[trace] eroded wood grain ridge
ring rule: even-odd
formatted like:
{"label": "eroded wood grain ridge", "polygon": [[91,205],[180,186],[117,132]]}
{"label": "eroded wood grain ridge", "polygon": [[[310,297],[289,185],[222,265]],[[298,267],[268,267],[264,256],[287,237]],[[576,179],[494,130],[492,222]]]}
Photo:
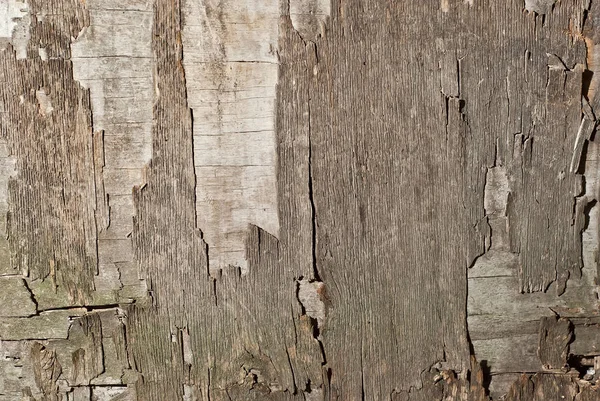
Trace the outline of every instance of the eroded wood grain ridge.
{"label": "eroded wood grain ridge", "polygon": [[146,400],[181,399],[302,399],[301,390],[305,390],[308,383],[314,383],[317,394],[322,381],[321,354],[318,341],[313,337],[313,323],[309,317],[300,318],[302,308],[296,297],[297,285],[295,278],[301,276],[279,265],[279,243],[276,237],[253,225],[246,235],[248,270],[244,275],[240,266],[218,269],[216,276],[209,268],[210,245],[203,242],[195,205],[197,190],[206,180],[195,180],[195,154],[192,147],[197,114],[192,114],[187,101],[190,89],[182,60],[181,3],[162,0],[155,3],[153,28],[156,36],[160,33],[161,40],[152,42],[156,66],[152,160],[147,171],[147,184],[134,191],[136,210],[133,235],[136,258],[146,273],[153,302],[152,307],[137,306],[129,310],[128,336],[131,355],[140,377],[136,384],[138,398]]}
{"label": "eroded wood grain ridge", "polygon": [[[596,346],[587,333],[597,332],[597,325],[589,323],[597,317],[598,187],[598,145],[594,135],[597,104],[594,57],[598,6],[587,2],[547,3],[540,12],[533,3],[522,13],[505,14],[511,22],[503,30],[499,59],[478,57],[474,76],[467,75],[469,56],[461,61],[462,83],[472,85],[488,81],[497,82],[465,99],[470,123],[481,131],[492,130],[499,133],[494,162],[487,166],[485,193],[485,212],[492,233],[488,248],[469,271],[468,326],[475,353],[488,367],[491,375],[490,392],[495,397],[502,395],[519,376],[516,372],[532,372],[578,369],[574,376],[596,381],[593,371]],[[561,330],[546,330],[546,324],[558,318],[563,321]],[[507,124],[497,124],[482,111],[488,108],[498,111],[497,119]],[[488,24],[497,20],[497,15],[489,14]],[[468,108],[474,102],[477,107],[471,114]],[[575,325],[568,331],[566,319]],[[571,341],[565,339],[576,332]]]}
{"label": "eroded wood grain ridge", "polygon": [[0,2],[0,401],[17,400],[403,400],[590,400],[598,398],[600,354],[597,284],[598,220],[598,146],[595,131],[600,104],[598,93],[598,5],[586,0],[467,0],[387,1],[331,0],[130,0],[35,0],[24,2]]}
{"label": "eroded wood grain ridge", "polygon": [[133,342],[132,351],[135,367],[143,376],[143,380],[138,381],[138,397],[144,399],[181,399],[183,395],[183,361],[178,361],[173,353],[178,345],[179,329],[186,327],[186,317],[194,312],[191,300],[196,301],[196,308],[206,306],[211,295],[212,285],[207,275],[207,257],[201,231],[196,227],[195,196],[195,181],[192,144],[192,116],[187,104],[184,69],[182,63],[180,12],[180,2],[158,1],[154,3],[152,27],[153,36],[161,39],[153,41],[155,91],[154,96],[152,139],[152,158],[147,170],[147,183],[134,189],[135,212],[132,237],[135,256],[148,281],[149,288],[155,308],[149,309],[134,308],[130,310],[130,337]]}
{"label": "eroded wood grain ridge", "polygon": [[[402,393],[423,387],[421,374],[439,363],[438,368],[467,372],[470,364],[465,326],[466,269],[471,260],[484,249],[485,225],[481,225],[474,211],[483,201],[483,192],[465,191],[468,182],[475,181],[483,187],[483,176],[471,178],[466,164],[470,133],[461,99],[440,94],[438,48],[420,46],[421,41],[435,43],[436,36],[444,36],[442,25],[430,32],[421,28],[420,22],[433,16],[441,21],[445,18],[436,4],[379,3],[333,2],[331,20],[324,37],[303,46],[293,32],[283,39],[280,49],[282,67],[279,80],[281,86],[294,89],[280,94],[278,118],[289,119],[291,135],[303,134],[293,130],[294,125],[308,127],[310,197],[314,204],[316,269],[324,283],[331,306],[320,334],[330,375],[327,391],[329,399],[387,399],[394,392]],[[297,99],[297,93],[305,93],[306,114],[301,114],[293,107],[284,107],[290,99]],[[302,53],[288,50],[297,45],[305,55],[304,68],[295,68]],[[438,38],[439,46],[451,46]],[[288,135],[283,129],[277,135]]]}
{"label": "eroded wood grain ridge", "polygon": [[[2,52],[2,91],[4,110],[2,114],[2,135],[9,153],[16,160],[14,177],[8,181],[8,209],[6,229],[12,264],[3,274],[22,274],[33,279],[48,279],[67,293],[71,300],[81,303],[89,301],[94,288],[93,277],[97,270],[97,234],[95,216],[96,200],[94,174],[94,148],[89,94],[72,79],[72,64],[68,61],[70,36],[77,33],[86,22],[80,8],[72,7],[63,15],[49,16],[43,24],[37,20],[31,27],[31,41],[27,53],[37,53],[40,42],[48,42],[47,52],[51,58],[46,62],[38,56],[19,61],[12,50]],[[39,4],[32,2],[32,10],[53,10],[55,3]]]}
{"label": "eroded wood grain ridge", "polygon": [[[385,389],[410,386],[410,377],[419,382],[416,366],[438,359],[460,371],[461,343],[451,343],[460,337],[460,327],[444,323],[463,317],[457,292],[463,291],[462,268],[470,265],[481,252],[489,270],[477,269],[481,274],[478,287],[473,280],[469,310],[479,320],[476,329],[490,332],[474,348],[494,372],[539,371],[543,364],[537,354],[539,317],[546,316],[596,315],[595,271],[583,266],[584,258],[597,252],[596,214],[589,211],[596,199],[593,144],[589,143],[585,187],[579,166],[580,144],[589,138],[589,117],[580,98],[591,96],[585,88],[586,42],[582,37],[586,17],[593,15],[586,1],[543,5],[548,14],[526,9],[517,1],[510,3],[475,2],[472,6],[458,2],[429,3],[412,6],[399,2],[391,5],[344,2],[333,6],[334,13],[325,37],[317,40],[315,57],[307,50],[306,69],[288,79],[301,86],[308,75],[317,84],[303,83],[309,90],[308,125],[317,233],[316,244],[317,268],[333,303],[322,336],[333,388],[338,370],[340,392],[380,399]],[[368,340],[367,351],[361,350],[364,340],[377,333],[381,339],[402,338],[396,350],[403,358],[390,364],[391,343]],[[424,329],[402,329],[403,316],[411,316],[410,324],[419,326],[418,312],[422,313]],[[350,380],[343,368],[362,363],[366,368]],[[413,342],[418,353],[400,348]],[[350,339],[345,331],[350,326],[357,335]],[[296,63],[297,53],[281,62]],[[582,256],[582,232],[588,241]],[[426,26],[418,23],[433,18],[436,22]],[[556,351],[564,358],[564,343]],[[442,358],[434,352],[445,348]],[[280,86],[288,77],[280,74]],[[433,315],[437,326],[429,328]],[[587,353],[596,352],[586,343]],[[281,114],[285,101],[278,102]],[[518,316],[527,311],[531,318]],[[382,309],[388,319],[381,321]]]}

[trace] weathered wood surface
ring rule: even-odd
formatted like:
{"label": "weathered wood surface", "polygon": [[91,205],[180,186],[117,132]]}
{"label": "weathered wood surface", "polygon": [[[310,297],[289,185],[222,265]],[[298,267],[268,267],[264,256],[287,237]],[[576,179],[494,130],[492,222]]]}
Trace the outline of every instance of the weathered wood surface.
{"label": "weathered wood surface", "polygon": [[598,311],[599,173],[596,117],[600,112],[600,5],[588,0],[429,0],[425,1],[291,0],[0,0],[0,401],[19,400],[403,400],[594,400],[600,398],[600,315]]}

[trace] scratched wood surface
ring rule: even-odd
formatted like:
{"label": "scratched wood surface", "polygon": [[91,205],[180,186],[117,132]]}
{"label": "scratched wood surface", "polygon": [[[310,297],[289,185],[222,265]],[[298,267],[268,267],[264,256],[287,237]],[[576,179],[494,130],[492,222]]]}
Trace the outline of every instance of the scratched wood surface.
{"label": "scratched wood surface", "polygon": [[0,401],[126,401],[201,400],[588,401],[600,399],[600,320],[598,286],[600,147],[595,131],[600,105],[600,5],[590,0],[373,0],[0,0]]}

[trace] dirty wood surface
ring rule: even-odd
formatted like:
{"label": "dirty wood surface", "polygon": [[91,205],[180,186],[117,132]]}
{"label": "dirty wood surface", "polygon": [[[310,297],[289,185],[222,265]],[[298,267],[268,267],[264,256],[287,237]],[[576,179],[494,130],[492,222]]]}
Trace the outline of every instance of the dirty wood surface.
{"label": "dirty wood surface", "polygon": [[590,0],[391,0],[0,0],[0,401],[304,400],[485,401],[595,400],[600,398],[600,318],[598,295],[600,148],[595,130],[600,108],[600,4]]}

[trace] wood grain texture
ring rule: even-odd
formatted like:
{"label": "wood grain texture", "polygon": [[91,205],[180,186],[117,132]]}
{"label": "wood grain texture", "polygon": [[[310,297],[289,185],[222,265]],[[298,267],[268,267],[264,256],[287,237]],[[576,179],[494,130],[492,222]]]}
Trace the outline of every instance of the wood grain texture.
{"label": "wood grain texture", "polygon": [[[105,276],[99,275],[99,232],[109,224],[103,175],[104,159],[104,134],[94,129],[90,92],[75,80],[70,44],[89,24],[88,11],[80,1],[51,1],[30,1],[20,8],[22,15],[13,31],[11,46],[0,52],[2,111],[0,115],[0,169],[2,173],[0,203],[2,275],[0,341],[4,356],[0,384],[0,400],[91,400],[91,382],[107,371],[115,371],[115,359],[105,358],[101,318],[88,310],[94,304],[108,310],[117,299]],[[112,384],[122,388],[121,394],[130,392],[123,384],[124,367]],[[118,338],[107,331],[106,339]],[[72,308],[84,305],[88,308]]]}
{"label": "wood grain texture", "polygon": [[301,309],[296,296],[296,284],[293,272],[279,264],[279,244],[276,237],[253,225],[247,237],[248,274],[242,275],[240,267],[224,269],[216,279],[209,276],[206,246],[196,225],[196,185],[203,186],[203,181],[196,182],[192,149],[192,114],[187,102],[186,76],[181,62],[180,21],[178,4],[160,0],[155,5],[154,32],[161,32],[167,46],[155,45],[156,80],[155,123],[153,130],[153,156],[148,172],[146,186],[135,190],[136,214],[133,237],[137,257],[141,267],[146,267],[154,304],[151,308],[134,307],[130,309],[128,335],[135,369],[142,375],[136,386],[138,397],[145,400],[178,399],[185,397],[201,399],[222,399],[246,397],[250,399],[300,399],[299,391],[314,382],[315,388],[321,384],[321,355],[318,342],[314,339],[310,318],[300,319]]}
{"label": "wood grain texture", "polygon": [[410,1],[224,0],[33,0],[23,4],[10,0],[0,6],[0,139],[0,401],[235,400],[473,400],[589,400],[598,398],[596,383],[600,370],[598,295],[598,145],[595,133],[598,112],[598,5],[586,0],[541,1],[442,0]]}
{"label": "wood grain texture", "polygon": [[[394,391],[408,391],[421,386],[421,373],[439,362],[451,369],[466,372],[469,367],[468,345],[463,323],[466,292],[466,270],[473,249],[483,250],[483,237],[475,231],[463,206],[463,143],[467,130],[459,99],[447,99],[439,93],[439,80],[428,78],[439,69],[433,53],[417,57],[417,34],[411,32],[403,16],[412,15],[416,18],[440,14],[428,5],[335,3],[326,35],[315,43],[303,42],[288,23],[280,48],[281,69],[279,81],[282,88],[294,88],[280,94],[278,117],[291,127],[302,126],[306,131],[278,131],[283,143],[291,133],[298,154],[308,144],[308,177],[309,197],[314,205],[316,271],[325,285],[331,306],[320,332],[330,374],[326,399],[385,399]],[[460,247],[446,247],[424,252],[423,244],[433,244],[434,238],[445,243],[456,240]],[[367,23],[371,19],[396,20],[393,25]],[[402,68],[391,69],[399,60],[405,60]],[[426,67],[418,65],[416,60],[428,63]],[[428,144],[426,148],[418,148],[420,142]],[[410,324],[402,316],[411,316]],[[283,180],[279,185],[291,187]],[[439,110],[432,115],[427,110]]]}
{"label": "wood grain texture", "polygon": [[505,399],[507,401],[527,401],[558,400],[567,400],[580,401],[597,399],[599,395],[597,387],[578,380],[574,376],[550,374],[538,374],[530,376],[523,375],[511,386],[510,390]]}
{"label": "wood grain texture", "polygon": [[[62,286],[75,302],[87,302],[93,290],[93,276],[97,270],[95,205],[96,201],[94,179],[91,116],[88,94],[72,78],[70,62],[57,58],[50,61],[32,60],[17,61],[12,52],[3,52],[3,71],[8,74],[2,81],[4,102],[7,112],[2,114],[2,135],[6,138],[11,153],[16,159],[16,177],[9,182],[9,200],[8,235],[14,271],[36,279],[53,279],[56,286]],[[32,29],[33,37],[57,29],[47,22],[44,28]],[[59,240],[66,237],[74,239],[66,242]]]}
{"label": "wood grain texture", "polygon": [[541,319],[539,339],[538,355],[542,364],[545,369],[564,369],[568,366],[567,361],[569,350],[569,344],[572,340],[572,329],[570,321],[566,319],[550,318],[546,317]]}

